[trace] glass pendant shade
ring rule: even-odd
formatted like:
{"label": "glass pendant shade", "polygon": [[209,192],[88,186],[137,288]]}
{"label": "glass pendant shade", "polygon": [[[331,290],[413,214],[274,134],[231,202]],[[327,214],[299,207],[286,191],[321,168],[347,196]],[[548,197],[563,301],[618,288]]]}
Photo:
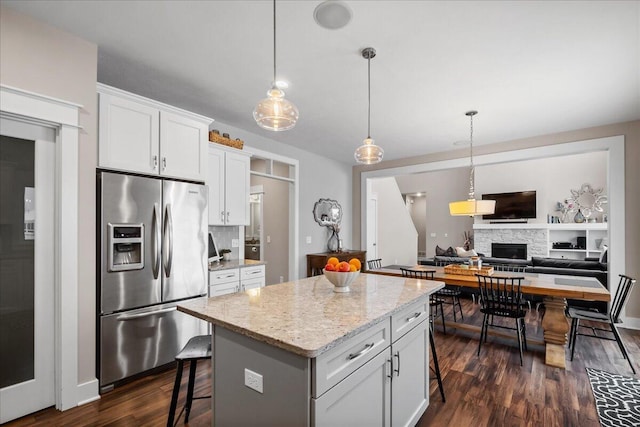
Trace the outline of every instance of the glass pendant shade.
{"label": "glass pendant shade", "polygon": [[273,131],[285,131],[294,127],[298,119],[299,115],[298,110],[294,104],[284,98],[284,92],[274,86],[267,93],[268,97],[259,101],[253,113],[253,116],[259,126],[262,128]]}
{"label": "glass pendant shade", "polygon": [[464,201],[449,202],[450,215],[455,216],[469,216],[493,214],[495,210],[495,200],[483,200],[469,199]]}
{"label": "glass pendant shade", "polygon": [[362,145],[357,148],[354,153],[354,157],[357,162],[361,164],[376,164],[382,161],[384,150],[380,147],[376,145],[370,135],[371,109],[371,91],[370,62],[376,55],[375,49],[371,47],[367,47],[361,51],[362,57],[368,61],[368,107],[367,136]]}
{"label": "glass pendant shade", "polygon": [[379,163],[382,159],[384,154],[384,150],[379,146],[375,145],[374,140],[370,138],[366,138],[361,146],[357,148],[354,154],[355,159],[358,163],[367,164],[374,164]]}

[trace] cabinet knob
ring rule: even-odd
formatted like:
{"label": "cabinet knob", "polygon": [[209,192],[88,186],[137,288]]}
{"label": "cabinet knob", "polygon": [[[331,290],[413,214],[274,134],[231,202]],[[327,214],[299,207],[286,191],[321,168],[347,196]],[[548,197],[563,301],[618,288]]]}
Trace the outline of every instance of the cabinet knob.
{"label": "cabinet knob", "polygon": [[167,163],[166,158],[167,157],[163,157],[162,160],[162,169],[163,171],[166,170]]}
{"label": "cabinet knob", "polygon": [[153,163],[153,170],[156,170],[158,166],[158,157],[159,156],[155,155],[152,157]]}

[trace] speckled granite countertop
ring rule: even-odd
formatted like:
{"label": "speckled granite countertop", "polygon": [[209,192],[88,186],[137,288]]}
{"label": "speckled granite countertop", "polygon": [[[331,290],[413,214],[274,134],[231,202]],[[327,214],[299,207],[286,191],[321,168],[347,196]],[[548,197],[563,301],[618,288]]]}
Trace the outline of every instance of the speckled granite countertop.
{"label": "speckled granite countertop", "polygon": [[350,293],[334,293],[332,284],[322,275],[202,300],[178,305],[179,310],[241,334],[305,357],[314,358],[368,327],[386,319],[394,313],[443,287],[443,282],[411,279],[362,273],[351,285]]}
{"label": "speckled granite countertop", "polygon": [[230,269],[235,268],[240,268],[259,265],[264,265],[267,263],[264,261],[258,261],[254,260],[244,259],[245,260],[240,260],[222,261],[210,263],[208,267],[209,271],[214,271]]}

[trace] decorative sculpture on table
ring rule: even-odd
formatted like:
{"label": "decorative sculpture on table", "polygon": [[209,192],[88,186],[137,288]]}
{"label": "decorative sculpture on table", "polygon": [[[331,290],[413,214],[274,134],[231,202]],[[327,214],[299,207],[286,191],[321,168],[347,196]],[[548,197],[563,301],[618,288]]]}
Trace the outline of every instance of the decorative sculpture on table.
{"label": "decorative sculpture on table", "polygon": [[327,244],[329,252],[338,252],[342,250],[342,242],[339,236],[340,224],[342,217],[342,209],[340,204],[334,200],[321,198],[318,202],[315,203],[313,211],[315,221],[320,225],[329,228],[331,231],[331,235],[328,240]]}

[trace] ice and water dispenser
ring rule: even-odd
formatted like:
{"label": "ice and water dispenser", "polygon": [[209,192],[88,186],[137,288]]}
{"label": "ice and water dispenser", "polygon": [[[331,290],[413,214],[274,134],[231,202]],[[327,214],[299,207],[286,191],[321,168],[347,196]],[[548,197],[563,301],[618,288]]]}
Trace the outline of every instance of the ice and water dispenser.
{"label": "ice and water dispenser", "polygon": [[110,224],[108,226],[108,271],[122,271],[144,269],[144,224]]}

